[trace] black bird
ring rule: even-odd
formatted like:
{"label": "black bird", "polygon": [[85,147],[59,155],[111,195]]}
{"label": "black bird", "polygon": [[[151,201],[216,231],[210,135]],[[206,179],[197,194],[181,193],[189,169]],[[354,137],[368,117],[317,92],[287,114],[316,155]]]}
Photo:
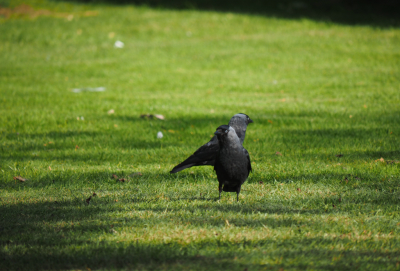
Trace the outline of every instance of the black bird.
{"label": "black bird", "polygon": [[237,202],[239,199],[239,194],[241,189],[241,185],[245,182],[249,175],[250,171],[252,171],[250,159],[248,151],[243,147],[233,127],[226,125],[222,125],[217,128],[215,134],[217,137],[220,147],[215,160],[214,169],[216,172],[219,184],[219,200],[221,197],[221,191],[230,192],[237,192]]}
{"label": "black bird", "polygon": [[[207,143],[202,146],[193,154],[184,161],[173,168],[169,173],[175,173],[185,169],[194,166],[202,166],[209,165],[214,166],[215,160],[219,147],[217,136],[213,136],[211,140]],[[248,123],[253,123],[249,116],[243,113],[238,113],[231,118],[229,125],[235,129],[236,133],[239,138],[241,144],[243,144]]]}

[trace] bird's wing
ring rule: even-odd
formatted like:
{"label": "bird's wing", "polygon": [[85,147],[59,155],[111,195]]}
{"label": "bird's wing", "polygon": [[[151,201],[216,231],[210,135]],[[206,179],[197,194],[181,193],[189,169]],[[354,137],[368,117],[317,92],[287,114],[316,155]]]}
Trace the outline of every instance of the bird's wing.
{"label": "bird's wing", "polygon": [[217,171],[218,166],[219,162],[220,150],[218,147],[218,149],[215,156],[214,167],[214,171],[218,172]]}
{"label": "bird's wing", "polygon": [[202,146],[193,154],[181,163],[174,167],[170,172],[171,173],[175,173],[190,167],[195,166],[214,165],[216,156],[219,149],[219,145],[218,140],[216,136],[214,136],[209,142]]}
{"label": "bird's wing", "polygon": [[246,155],[247,160],[248,164],[247,162],[248,176],[251,170],[252,171],[251,163],[249,154],[247,150],[245,148],[244,151]]}

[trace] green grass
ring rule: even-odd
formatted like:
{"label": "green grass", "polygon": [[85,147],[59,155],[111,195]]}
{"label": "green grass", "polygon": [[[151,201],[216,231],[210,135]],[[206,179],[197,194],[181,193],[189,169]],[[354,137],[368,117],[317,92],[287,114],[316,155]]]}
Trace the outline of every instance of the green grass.
{"label": "green grass", "polygon": [[[288,19],[223,12],[187,10],[167,10],[138,6],[89,5],[42,1],[30,3],[37,9],[43,8],[51,11],[51,15],[34,18],[21,14],[0,20],[0,270],[86,270],[304,270],[398,270],[400,266],[400,163],[400,32],[398,28],[343,25],[306,19]],[[211,167],[192,168],[171,176],[169,171],[208,140],[218,126],[226,123],[237,112],[247,113],[255,121],[248,128],[245,146],[250,153],[254,171],[243,186],[239,204],[234,193],[223,193],[219,202],[216,175]],[[105,86],[107,91],[72,93],[73,88]],[[140,114],[164,114],[165,120],[141,119]],[[111,174],[129,178],[129,182],[115,182]],[[121,50],[113,47],[115,40],[122,40],[126,45]],[[85,201],[94,191],[97,195],[86,206]],[[14,181],[13,176],[28,178],[26,182]],[[157,131],[163,131],[164,139],[156,139]],[[134,172],[142,172],[142,176],[128,177]]]}

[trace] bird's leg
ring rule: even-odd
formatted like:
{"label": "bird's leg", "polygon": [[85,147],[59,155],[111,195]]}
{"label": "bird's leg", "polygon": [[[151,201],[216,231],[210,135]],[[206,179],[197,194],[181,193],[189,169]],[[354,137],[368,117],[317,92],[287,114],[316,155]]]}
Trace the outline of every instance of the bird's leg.
{"label": "bird's leg", "polygon": [[241,188],[241,186],[238,186],[236,190],[237,194],[237,203],[239,200],[239,195]]}
{"label": "bird's leg", "polygon": [[219,201],[221,199],[222,185],[222,183],[219,183]]}

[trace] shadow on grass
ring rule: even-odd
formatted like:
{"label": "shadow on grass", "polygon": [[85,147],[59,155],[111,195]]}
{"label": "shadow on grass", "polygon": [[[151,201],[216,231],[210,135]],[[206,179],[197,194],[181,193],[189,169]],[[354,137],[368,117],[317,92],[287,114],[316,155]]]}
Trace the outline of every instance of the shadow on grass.
{"label": "shadow on grass", "polygon": [[[11,255],[1,252],[0,257],[7,259],[3,263],[6,270],[25,269],[29,266],[29,270],[40,269],[60,270],[71,269],[84,269],[89,268],[94,269],[123,268],[129,269],[134,268],[156,270],[211,270],[244,270],[248,267],[257,269],[266,268],[276,270],[280,268],[289,269],[294,267],[305,270],[312,264],[313,269],[324,270],[353,270],[357,269],[366,270],[394,268],[399,258],[396,252],[380,250],[354,249],[348,250],[320,248],[320,244],[333,247],[338,243],[345,245],[351,243],[345,240],[333,241],[319,237],[302,240],[299,244],[295,244],[296,238],[285,240],[276,240],[270,239],[258,241],[247,241],[239,240],[235,242],[212,240],[205,242],[195,242],[185,245],[177,242],[138,244],[128,241],[117,244],[112,242],[97,245],[90,242],[85,248],[76,249],[72,252],[61,249],[57,246],[51,248],[46,246],[40,251],[27,248],[28,254],[16,253]],[[269,260],[264,264],[251,262],[250,257],[256,257]],[[383,241],[375,241],[373,246],[382,245]],[[360,241],[360,246],[368,244],[368,241]],[[319,247],[312,249],[308,248],[313,244]],[[9,246],[10,251],[14,252],[13,246]],[[273,249],[274,245],[280,249]]]}
{"label": "shadow on grass", "polygon": [[[41,270],[45,269],[60,270],[82,268],[100,269],[115,268],[132,268],[182,270],[193,269],[200,270],[242,270],[248,267],[257,268],[293,268],[294,263],[299,269],[306,269],[312,261],[314,269],[329,270],[351,270],[364,267],[379,269],[383,267],[394,267],[399,260],[397,251],[384,250],[388,241],[383,239],[359,238],[356,242],[359,249],[347,250],[343,247],[354,246],[355,241],[346,235],[334,238],[314,237],[306,237],[303,233],[299,232],[289,238],[277,238],[272,236],[262,239],[248,240],[241,238],[234,240],[225,239],[221,236],[217,236],[185,242],[173,240],[145,241],[140,238],[130,240],[118,238],[118,242],[112,241],[100,241],[100,237],[106,240],[114,234],[110,231],[110,225],[94,225],[81,226],[74,220],[75,226],[71,226],[67,218],[62,219],[68,223],[50,228],[34,226],[47,221],[30,221],[23,229],[20,221],[12,228],[0,229],[9,237],[7,241],[2,238],[0,253],[0,267],[4,270],[22,270],[28,268],[32,270]],[[251,261],[254,257],[264,260],[264,264]],[[46,208],[46,206],[37,205],[37,208]],[[261,221],[268,225],[269,221]],[[239,262],[233,259],[239,257]],[[84,235],[90,232],[90,236]]]}
{"label": "shadow on grass", "polygon": [[[206,269],[225,268],[242,270],[248,267],[290,268],[295,260],[299,268],[307,268],[310,261],[314,263],[313,268],[327,270],[350,269],[357,267],[370,267],[394,266],[399,259],[398,254],[380,248],[385,247],[389,241],[385,239],[361,238],[357,240],[358,246],[371,249],[353,249],[349,251],[337,248],[356,242],[349,237],[326,238],[322,237],[306,237],[299,227],[304,225],[310,228],[321,230],[326,226],[324,221],[312,220],[292,216],[299,214],[317,215],[326,214],[338,214],[347,215],[347,210],[341,210],[337,200],[338,195],[327,195],[315,194],[310,196],[306,190],[301,192],[293,191],[293,194],[304,194],[304,198],[295,198],[296,206],[317,206],[323,204],[330,204],[335,201],[337,208],[324,208],[305,209],[289,206],[289,200],[282,198],[282,204],[270,203],[267,193],[262,201],[248,204],[243,199],[241,203],[215,203],[214,198],[193,196],[192,190],[169,192],[168,182],[164,180],[165,190],[161,188],[155,174],[147,174],[144,179],[139,179],[123,184],[117,184],[111,179],[108,184],[119,186],[111,190],[119,189],[131,192],[122,196],[114,195],[103,195],[98,191],[99,198],[93,198],[90,205],[85,204],[85,197],[81,198],[77,194],[75,200],[63,200],[54,195],[51,201],[47,196],[44,202],[21,202],[0,205],[1,220],[0,225],[0,266],[2,270],[40,269],[64,270],[88,267],[94,269],[114,268],[181,269],[196,268],[199,264]],[[296,233],[291,238],[281,239],[271,236],[265,239],[250,240],[240,239],[232,241],[219,236],[212,237],[187,243],[173,240],[145,241],[141,238],[129,240],[123,239],[123,228],[140,229],[160,225],[205,227],[205,225],[222,229],[226,226],[222,217],[213,217],[209,214],[223,212],[232,225],[252,229],[262,229],[295,228]],[[373,202],[363,194],[353,193],[346,204],[372,204],[398,206],[392,193],[378,190]],[[133,211],[141,213],[155,214],[147,217],[114,215],[123,212],[127,214]],[[87,175],[89,179],[98,180],[110,174],[104,171]],[[249,264],[251,256],[269,260],[269,264]],[[375,184],[368,183],[359,185],[358,189],[376,191]],[[279,217],[261,217],[257,220],[248,216],[256,213],[278,215]],[[258,190],[255,186],[245,187],[245,193],[254,193]],[[244,259],[248,256],[247,264],[231,261],[236,257]],[[141,185],[148,188],[144,193],[138,193],[136,188]],[[345,225],[335,225],[337,232],[343,227],[343,233],[348,230]],[[178,203],[187,201],[194,201],[191,205],[183,206]],[[176,178],[176,182],[186,183],[186,179]],[[181,211],[194,215],[178,216]],[[110,241],[115,234],[118,242]],[[287,261],[275,261],[283,256]],[[344,175],[339,175],[332,178],[341,179]],[[193,183],[201,187],[202,181]],[[351,184],[342,184],[347,186],[354,190]],[[184,196],[185,191],[192,196]],[[103,188],[110,191],[111,186]],[[215,189],[215,200],[218,193]]]}
{"label": "shadow on grass", "polygon": [[[228,123],[231,116],[217,116],[213,114],[202,117],[180,117],[168,119],[164,121],[143,119],[138,116],[107,116],[106,121],[113,123],[115,119],[124,124],[120,124],[121,130],[87,131],[75,130],[25,134],[10,133],[5,135],[6,143],[2,147],[0,154],[0,160],[15,160],[19,161],[38,160],[60,160],[83,161],[95,164],[116,159],[121,160],[132,160],[129,152],[124,152],[120,150],[161,150],[161,148],[188,148],[187,155],[180,155],[176,160],[176,164],[184,160],[199,147],[207,142],[214,131],[219,125]],[[384,140],[396,144],[397,140],[388,126],[396,127],[394,123],[399,119],[397,112],[384,116],[365,115],[365,119],[375,128],[366,128],[359,125],[365,123],[364,119],[354,123],[355,128],[333,128],[313,129],[309,120],[315,117],[316,113],[305,111],[295,115],[289,112],[280,114],[275,117],[273,126],[269,123],[267,117],[250,116],[256,121],[248,127],[245,144],[246,148],[250,151],[254,150],[253,161],[266,159],[268,155],[259,151],[268,148],[278,140],[283,142],[287,149],[297,150],[300,159],[319,155],[321,160],[334,157],[337,153],[328,154],[324,153],[319,154],[316,149],[325,148],[327,144],[336,148],[347,147],[352,144],[370,146],[372,141],[379,141]],[[371,159],[378,159],[382,157],[386,159],[399,159],[400,151],[372,151],[344,153],[343,161],[349,157],[354,160]],[[260,136],[272,141],[263,143],[268,144],[267,148],[251,141]],[[157,139],[156,135],[159,130],[165,134],[162,140]],[[322,118],[330,112],[319,112],[317,117]],[[62,154],[58,153],[52,155],[53,151],[67,151]],[[304,129],[289,127],[293,126],[297,127],[304,123]],[[44,154],[36,157],[35,153],[40,151]],[[276,156],[267,158],[277,160]],[[91,150],[83,153],[82,149]],[[278,159],[285,160],[285,156]],[[56,142],[51,145],[47,142]],[[336,118],[342,117],[340,113]],[[317,151],[310,152],[313,148]],[[79,147],[76,151],[72,151]]]}
{"label": "shadow on grass", "polygon": [[327,1],[309,0],[296,1],[292,0],[254,1],[237,0],[233,1],[223,0],[218,1],[206,0],[70,0],[70,2],[97,3],[104,3],[120,5],[127,4],[143,5],[158,8],[182,10],[198,10],[228,12],[251,14],[261,15],[271,17],[290,19],[297,19],[306,18],[318,21],[354,25],[366,25],[382,27],[400,26],[400,20],[397,12],[400,8],[400,3],[395,0],[369,1],[355,0],[331,0]]}

